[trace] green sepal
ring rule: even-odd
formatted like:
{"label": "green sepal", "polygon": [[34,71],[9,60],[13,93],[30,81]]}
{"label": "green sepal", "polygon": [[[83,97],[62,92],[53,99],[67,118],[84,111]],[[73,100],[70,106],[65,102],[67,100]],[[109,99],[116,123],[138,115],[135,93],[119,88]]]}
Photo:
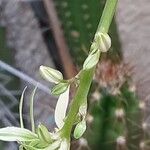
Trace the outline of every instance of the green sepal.
{"label": "green sepal", "polygon": [[61,82],[59,83],[52,88],[51,93],[54,95],[59,95],[63,93],[68,89],[69,83],[67,82]]}
{"label": "green sepal", "polygon": [[74,131],[74,137],[75,139],[79,139],[84,133],[86,130],[86,122],[87,121],[83,120],[77,124]]}
{"label": "green sepal", "polygon": [[83,70],[87,70],[93,68],[95,65],[96,67],[97,62],[98,63],[100,55],[100,51],[98,50],[96,50],[95,53],[92,53],[92,51],[86,59],[83,65]]}
{"label": "green sepal", "polygon": [[37,131],[38,136],[40,140],[46,143],[52,143],[53,140],[52,139],[50,134],[48,130],[44,125],[40,124],[39,125]]}

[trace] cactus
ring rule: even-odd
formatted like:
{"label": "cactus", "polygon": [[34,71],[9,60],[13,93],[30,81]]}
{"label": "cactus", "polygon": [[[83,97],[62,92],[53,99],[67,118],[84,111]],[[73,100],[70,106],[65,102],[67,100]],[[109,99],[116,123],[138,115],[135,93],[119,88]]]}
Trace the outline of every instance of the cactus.
{"label": "cactus", "polygon": [[120,89],[120,93],[115,95],[114,95],[110,93],[105,89],[106,90],[101,90],[102,97],[96,100],[92,106],[90,112],[94,119],[94,120],[90,127],[89,126],[89,131],[93,132],[88,132],[87,135],[89,143],[93,150],[100,148],[104,150],[108,150],[110,149],[115,150],[115,149],[119,150],[134,149],[139,149],[139,146],[136,144],[140,142],[141,133],[140,122],[141,119],[139,114],[140,114],[138,102],[138,100],[134,92],[130,91],[130,89],[128,83],[124,83]]}

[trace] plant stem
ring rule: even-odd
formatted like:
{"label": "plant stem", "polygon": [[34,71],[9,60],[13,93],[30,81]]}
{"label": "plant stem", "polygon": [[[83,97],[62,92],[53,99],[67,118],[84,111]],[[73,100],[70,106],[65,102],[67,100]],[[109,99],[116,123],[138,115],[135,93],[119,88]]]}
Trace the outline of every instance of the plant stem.
{"label": "plant stem", "polygon": [[[87,96],[89,92],[89,90],[91,85],[95,70],[95,67],[92,68],[88,70],[82,70],[80,76],[80,83],[76,93],[73,99],[72,104],[69,110],[67,117],[65,121],[65,123],[61,131],[62,131],[62,136],[68,139],[70,138],[71,131],[75,120],[76,118],[77,113],[78,115],[79,107],[87,100]],[[109,29],[112,19],[114,15],[114,13],[116,9],[116,5],[118,1],[119,0],[107,0],[105,6],[100,22],[97,29],[96,33],[99,32],[107,33]]]}
{"label": "plant stem", "polygon": [[78,88],[75,96],[72,102],[72,104],[68,113],[68,115],[65,121],[65,122],[64,126],[62,130],[65,137],[69,138],[70,136],[70,132],[71,134],[72,127],[76,118],[76,116],[79,110],[79,108],[87,99],[87,97],[89,90],[93,77],[95,69],[93,68],[91,69],[86,71],[82,71],[80,75],[80,84]]}
{"label": "plant stem", "polygon": [[117,7],[118,0],[107,0],[105,5],[101,19],[97,29],[97,33],[98,31],[102,32],[107,33],[109,29],[111,23],[116,10],[116,5]]}

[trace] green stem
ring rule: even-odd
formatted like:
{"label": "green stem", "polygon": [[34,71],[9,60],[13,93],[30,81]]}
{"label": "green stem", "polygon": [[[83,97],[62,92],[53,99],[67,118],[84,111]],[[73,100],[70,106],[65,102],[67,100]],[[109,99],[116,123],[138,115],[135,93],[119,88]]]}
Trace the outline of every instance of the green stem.
{"label": "green stem", "polygon": [[[73,99],[72,104],[69,110],[67,117],[65,121],[65,123],[61,131],[62,131],[62,136],[68,139],[70,138],[71,131],[75,120],[76,118],[77,113],[78,115],[79,107],[87,100],[87,96],[89,92],[89,90],[91,85],[95,70],[95,67],[91,68],[93,69],[86,70],[82,70],[80,76],[80,83],[76,93]],[[107,0],[100,22],[98,27],[97,32],[103,32],[107,33],[109,28],[116,9],[116,5],[118,0]]]}
{"label": "green stem", "polygon": [[102,32],[107,33],[109,29],[111,23],[116,10],[116,5],[117,7],[118,0],[107,0],[105,5],[101,19],[99,24],[98,27],[97,31],[101,31]]}
{"label": "green stem", "polygon": [[72,102],[72,104],[68,113],[68,115],[65,121],[65,123],[63,129],[62,129],[64,136],[65,137],[69,138],[70,136],[70,135],[72,128],[73,125],[77,114],[79,110],[79,108],[85,101],[86,99],[87,101],[87,97],[89,90],[92,80],[95,69],[93,68],[91,69],[86,71],[82,71],[80,75],[80,84],[78,88],[75,96]]}

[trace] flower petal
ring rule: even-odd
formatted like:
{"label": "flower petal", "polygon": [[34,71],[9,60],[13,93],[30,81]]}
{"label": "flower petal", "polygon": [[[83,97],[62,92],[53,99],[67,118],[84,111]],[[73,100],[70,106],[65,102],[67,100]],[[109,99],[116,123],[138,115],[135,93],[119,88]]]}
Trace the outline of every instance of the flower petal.
{"label": "flower petal", "polygon": [[5,128],[1,128],[0,131],[0,140],[7,141],[32,141],[33,139],[37,139],[37,135],[32,132],[29,130],[23,128],[13,127],[7,127]]}
{"label": "flower petal", "polygon": [[70,86],[68,86],[68,89],[63,93],[59,96],[56,106],[55,111],[55,116],[54,114],[55,120],[55,122],[58,128],[61,129],[63,127],[64,123],[64,119],[66,115],[67,108],[69,100],[69,92]]}

